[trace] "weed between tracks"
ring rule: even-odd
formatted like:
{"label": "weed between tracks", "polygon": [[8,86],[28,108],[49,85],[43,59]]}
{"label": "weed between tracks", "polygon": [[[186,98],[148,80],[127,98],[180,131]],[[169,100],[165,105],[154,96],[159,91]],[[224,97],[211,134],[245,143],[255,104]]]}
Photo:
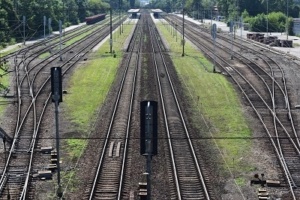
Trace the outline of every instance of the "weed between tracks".
{"label": "weed between tracks", "polygon": [[[104,101],[113,81],[114,81],[117,69],[120,63],[122,58],[123,52],[122,53],[123,44],[133,26],[124,26],[124,32],[120,37],[119,32],[114,33],[119,35],[116,40],[113,44],[113,49],[116,53],[117,57],[113,59],[113,56],[106,56],[110,48],[108,41],[101,46],[99,50],[92,55],[92,60],[77,69],[72,76],[69,82],[69,86],[68,93],[70,94],[64,96],[64,104],[66,105],[67,109],[68,116],[71,118],[71,122],[77,125],[77,131],[83,132],[86,134],[90,132],[89,128],[95,118],[96,110],[101,106]],[[71,146],[76,146],[74,141],[70,140],[72,144]],[[72,154],[76,157],[79,155],[76,153]]]}
{"label": "weed between tracks", "polygon": [[[8,100],[4,98],[0,95],[0,117],[2,117],[4,113],[5,109],[6,109],[8,104],[7,103],[3,103],[3,105],[1,102],[5,102]],[[9,74],[2,76],[0,76],[0,84],[5,87],[6,87],[10,88],[8,87],[9,85]],[[2,69],[0,69],[0,75],[2,74],[6,74],[7,72]],[[4,89],[0,88],[0,92],[4,91],[2,90]],[[4,65],[3,67],[5,70],[6,66],[6,65]]]}
{"label": "weed between tracks", "polygon": [[[212,73],[213,69],[213,65],[198,51],[189,43],[187,42],[185,46],[185,56],[182,58],[182,49],[181,40],[182,36],[178,33],[177,43],[175,38],[167,28],[168,27],[158,23],[158,28],[165,38],[171,51],[172,51],[171,56],[177,72],[180,79],[186,89],[185,93],[190,99],[188,100],[191,105],[193,114],[192,121],[193,125],[201,130],[203,130],[204,124],[201,116],[202,114],[210,126],[204,129],[210,131],[213,137],[222,137],[222,139],[216,139],[215,141],[220,148],[225,161],[227,163],[224,168],[229,168],[238,183],[242,185],[246,184],[243,177],[239,177],[244,172],[248,172],[254,170],[254,168],[242,158],[247,158],[247,154],[252,144],[252,140],[242,139],[234,139],[234,137],[251,137],[251,131],[244,117],[241,103],[238,96],[233,87],[222,74]],[[225,163],[221,161],[216,161],[219,163]]]}
{"label": "weed between tracks", "polygon": [[[106,26],[105,25],[105,23],[109,21],[108,20],[107,18],[106,20],[99,23],[98,27],[95,27],[92,29],[83,33],[76,37],[72,39],[67,41],[67,42],[63,44],[65,48],[66,47],[69,46],[73,44],[78,41],[87,36],[100,27]],[[51,54],[49,52],[45,52],[39,56],[40,59],[44,59],[49,57]],[[51,49],[55,52],[60,50],[60,46],[58,46],[53,49]],[[69,36],[77,34],[80,30],[76,31],[73,31],[73,33],[69,34]],[[50,43],[55,43],[60,41],[60,38],[59,38]],[[88,29],[88,26],[86,26],[85,29]],[[63,34],[64,36],[64,33]]]}
{"label": "weed between tracks", "polygon": [[[74,161],[81,155],[87,144],[88,140],[84,139],[77,139],[81,137],[87,138],[92,130],[92,125],[96,119],[97,110],[101,107],[114,80],[119,65],[122,59],[123,53],[123,45],[125,41],[132,29],[134,25],[125,25],[122,36],[117,30],[114,34],[115,36],[115,40],[113,44],[113,49],[117,56],[115,58],[107,52],[110,50],[109,40],[102,45],[98,50],[91,55],[91,59],[85,64],[74,71],[70,80],[68,83],[68,94],[64,96],[64,101],[63,103],[66,107],[66,112],[71,122],[76,125],[77,132],[81,133],[81,135],[77,135],[75,139],[70,138],[65,141],[66,146],[61,145],[64,149],[61,151],[65,151],[69,155],[69,159]],[[73,169],[64,175],[69,177],[68,173],[73,173]],[[71,184],[69,189],[70,190],[77,185]]]}

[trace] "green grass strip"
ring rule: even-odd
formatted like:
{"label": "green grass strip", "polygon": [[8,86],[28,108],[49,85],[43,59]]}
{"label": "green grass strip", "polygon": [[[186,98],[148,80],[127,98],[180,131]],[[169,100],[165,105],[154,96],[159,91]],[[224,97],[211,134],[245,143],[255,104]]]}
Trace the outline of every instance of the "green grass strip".
{"label": "green grass strip", "polygon": [[[4,71],[5,70],[0,69],[0,75],[6,74],[5,76],[0,76],[0,81],[1,85],[3,85],[5,87],[9,87],[9,76],[10,75],[5,73],[8,73]],[[5,103],[2,104],[1,102],[5,102],[8,100],[2,97],[0,97],[0,116],[1,118],[4,114],[5,109],[7,108],[7,104]],[[3,90],[3,88],[0,88],[1,93]],[[6,68],[5,64],[3,67],[4,68]]]}
{"label": "green grass strip", "polygon": [[[87,137],[90,131],[90,126],[94,122],[97,111],[104,101],[108,93],[115,78],[117,70],[123,56],[123,45],[125,41],[132,29],[134,25],[124,25],[124,30],[121,36],[118,30],[114,34],[113,50],[116,52],[116,59],[109,53],[110,48],[108,39],[99,49],[91,55],[92,59],[82,66],[77,69],[72,76],[68,84],[68,94],[64,96],[64,103],[67,109],[68,117],[72,123],[76,125],[78,131],[84,134],[82,136]],[[70,139],[67,140],[69,153],[73,157],[78,157],[81,152],[77,150],[85,146],[86,141]]]}
{"label": "green grass strip", "polygon": [[[213,136],[230,138],[235,137],[251,137],[251,131],[244,117],[243,111],[243,107],[235,90],[231,84],[223,75],[216,73],[212,73],[213,69],[213,64],[208,61],[197,49],[188,42],[185,44],[185,56],[182,58],[182,49],[181,40],[182,36],[178,33],[176,43],[176,37],[170,29],[169,27],[161,24],[157,24],[160,31],[165,38],[171,51],[171,56],[180,79],[186,89],[184,93],[189,97],[192,104],[193,114],[193,124],[197,127],[199,127],[199,120],[201,120],[201,115],[213,125]],[[234,174],[239,174],[246,171],[253,170],[253,167],[250,166],[241,161],[243,157],[246,157],[252,142],[251,140],[243,139],[218,139],[216,141],[221,150],[227,164]]]}
{"label": "green grass strip", "polygon": [[[115,51],[116,57],[115,59],[109,52],[110,49],[109,40],[104,43],[98,50],[91,55],[92,59],[82,66],[77,69],[73,74],[68,84],[68,94],[64,96],[64,106],[65,104],[68,116],[72,124],[76,126],[78,132],[80,132],[82,137],[88,137],[92,127],[90,126],[94,123],[97,111],[102,105],[110,89],[123,56],[123,48],[124,43],[134,26],[128,23],[122,27],[124,27],[122,35],[117,30],[113,36],[113,50]],[[65,144],[63,146],[63,150],[70,156],[66,160],[74,161],[81,155],[87,144],[88,140],[70,138],[66,140]],[[62,185],[68,185],[68,191],[72,192],[77,189],[78,181],[73,170],[62,173]]]}

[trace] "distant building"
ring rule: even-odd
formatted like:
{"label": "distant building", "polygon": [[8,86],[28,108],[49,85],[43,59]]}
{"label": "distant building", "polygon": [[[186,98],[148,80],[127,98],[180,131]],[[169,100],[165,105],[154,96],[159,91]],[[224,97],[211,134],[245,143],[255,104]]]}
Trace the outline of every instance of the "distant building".
{"label": "distant building", "polygon": [[154,18],[160,18],[162,13],[164,12],[160,9],[153,9],[150,11],[152,11]]}
{"label": "distant building", "polygon": [[135,19],[139,18],[140,16],[140,9],[131,9],[127,11],[129,12],[127,13],[131,14],[130,18]]}
{"label": "distant building", "polygon": [[293,33],[296,35],[300,35],[300,18],[294,18],[293,21]]}
{"label": "distant building", "polygon": [[140,0],[140,6],[143,7],[149,4],[149,1],[147,0]]}

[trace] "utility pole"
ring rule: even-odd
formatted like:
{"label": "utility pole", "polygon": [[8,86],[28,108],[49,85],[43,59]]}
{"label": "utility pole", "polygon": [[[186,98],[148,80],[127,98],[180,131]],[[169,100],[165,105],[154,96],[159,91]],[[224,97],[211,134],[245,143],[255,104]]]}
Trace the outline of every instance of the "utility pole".
{"label": "utility pole", "polygon": [[26,21],[26,17],[24,15],[23,17],[23,35],[24,33],[23,38],[23,43],[25,46],[25,27],[26,23],[25,25]]}
{"label": "utility pole", "polygon": [[242,40],[243,25],[243,18],[241,15],[240,20],[240,33],[241,35],[240,36]]}
{"label": "utility pole", "polygon": [[215,62],[216,58],[216,51],[215,51],[217,32],[217,26],[214,22],[214,24],[212,24],[211,29],[211,34],[214,44],[214,59],[213,70],[214,74],[216,70],[215,71],[216,65],[216,60]]}
{"label": "utility pole", "polygon": [[112,53],[113,38],[112,37],[112,8],[110,4],[110,53]]}
{"label": "utility pole", "polygon": [[49,36],[49,38],[52,32],[51,22],[51,18],[48,18],[48,26]]}
{"label": "utility pole", "polygon": [[[124,13],[123,15],[122,5],[123,1],[121,0],[120,1],[120,5],[122,18],[123,19],[124,15],[123,17]],[[123,31],[121,31],[123,34],[124,23],[123,25],[123,21],[122,19],[121,26],[121,30]]]}
{"label": "utility pole", "polygon": [[230,21],[230,25],[231,39],[231,60],[233,60],[233,39],[234,29],[233,20]]}
{"label": "utility pole", "polygon": [[267,37],[268,35],[268,17],[269,11],[268,4],[268,0],[266,1],[267,5],[267,17],[266,18],[267,24],[266,29],[267,27]]}
{"label": "utility pole", "polygon": [[289,27],[288,23],[289,19],[288,21],[289,11],[288,13],[289,5],[288,1],[290,0],[287,0],[287,11],[286,22],[286,29],[287,39],[288,41],[288,36],[289,30],[288,32]]}
{"label": "utility pole", "polygon": [[59,27],[60,39],[60,61],[62,61],[62,59],[63,61],[61,52],[62,48],[62,22],[60,19],[59,23]]}
{"label": "utility pole", "polygon": [[122,33],[122,31],[121,28],[122,30],[121,25],[122,27],[121,22],[121,2],[120,4],[121,0],[119,0],[119,15],[120,25],[119,29],[120,27],[120,36]]}
{"label": "utility pole", "polygon": [[211,21],[210,25],[212,26],[212,21],[213,19],[212,8],[213,10],[212,6],[210,11],[212,12],[210,12],[211,16]]}
{"label": "utility pole", "polygon": [[185,32],[184,19],[184,13],[185,15],[184,11],[185,5],[185,0],[183,0],[183,7],[182,5],[183,13],[183,23],[182,21],[183,25],[183,31],[182,29],[183,34],[182,45],[183,46],[182,53],[182,57],[184,57],[185,49],[184,50],[185,44],[185,35],[184,30]]}
{"label": "utility pole", "polygon": [[45,39],[46,35],[45,37],[46,33],[46,16],[43,17],[44,33],[44,41]]}

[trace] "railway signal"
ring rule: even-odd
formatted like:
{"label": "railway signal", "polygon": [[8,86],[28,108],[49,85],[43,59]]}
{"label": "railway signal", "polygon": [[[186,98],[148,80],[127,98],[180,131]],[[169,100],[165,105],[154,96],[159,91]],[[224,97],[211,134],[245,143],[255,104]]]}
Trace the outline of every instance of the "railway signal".
{"label": "railway signal", "polygon": [[52,67],[51,70],[51,86],[52,98],[52,102],[58,102],[56,103],[62,102],[62,81],[61,68],[59,67]]}
{"label": "railway signal", "polygon": [[155,101],[142,101],[140,105],[141,110],[140,119],[140,137],[140,151],[141,155],[157,155],[157,102]]}
{"label": "railway signal", "polygon": [[62,102],[62,81],[61,68],[59,67],[52,67],[51,70],[51,84],[52,98],[52,102],[56,103],[55,104],[55,112],[56,132],[56,139],[57,159],[57,178],[58,184],[57,195],[60,199],[61,198],[63,194],[60,182],[60,167],[59,140],[59,129],[58,110],[59,102]]}

